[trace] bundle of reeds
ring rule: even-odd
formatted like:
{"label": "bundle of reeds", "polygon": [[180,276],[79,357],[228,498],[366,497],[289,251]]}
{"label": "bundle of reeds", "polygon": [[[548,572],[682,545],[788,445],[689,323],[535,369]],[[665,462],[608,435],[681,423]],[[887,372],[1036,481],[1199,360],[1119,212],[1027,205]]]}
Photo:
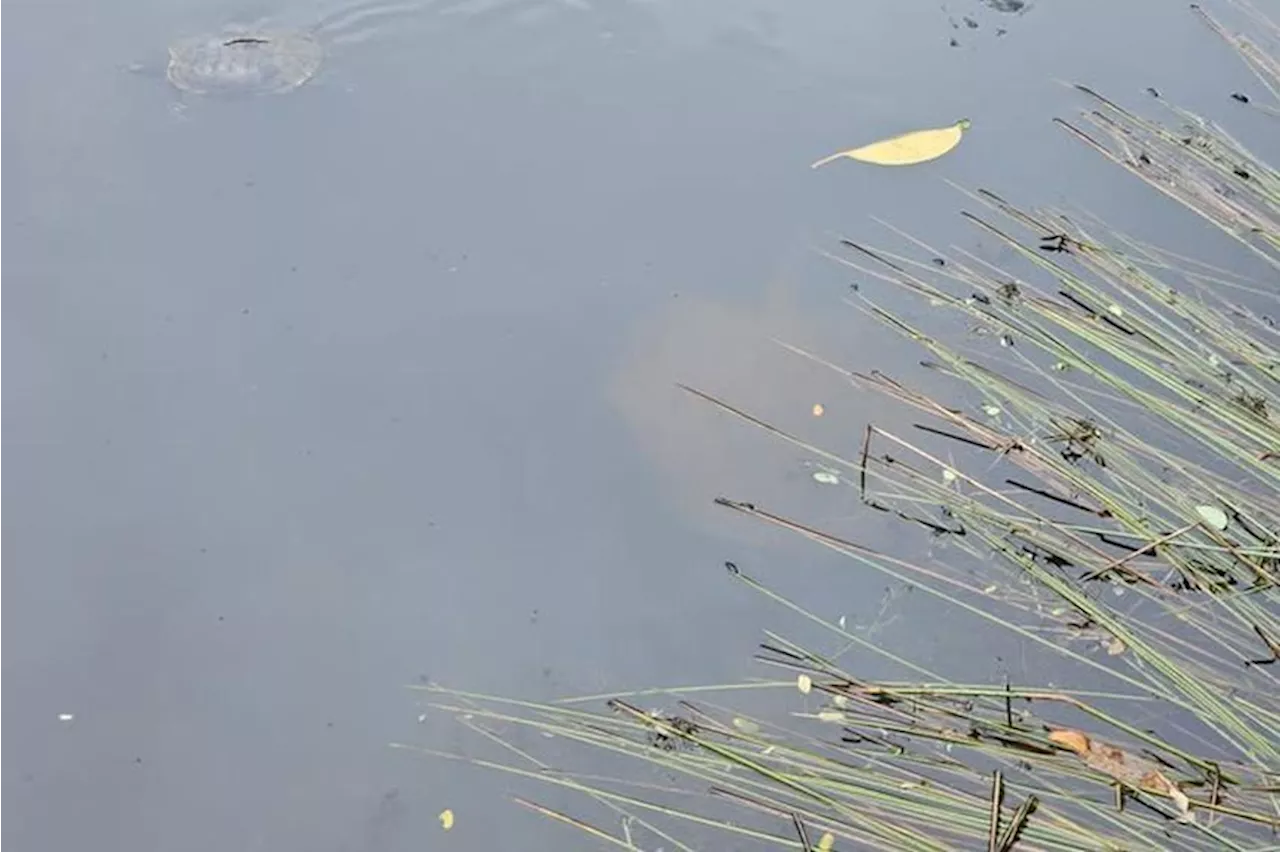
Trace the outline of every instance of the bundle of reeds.
{"label": "bundle of reeds", "polygon": [[[912,682],[870,682],[835,659],[771,633],[759,658],[790,671],[784,680],[682,691],[665,712],[642,710],[639,694],[610,697],[602,710],[581,703],[535,704],[430,686],[431,701],[510,749],[513,760],[486,765],[580,792],[618,814],[617,820],[583,819],[521,799],[522,804],[625,849],[762,847],[802,849],[1271,849],[1280,820],[1280,610],[1276,605],[1280,570],[1280,340],[1271,314],[1278,296],[1275,280],[1252,282],[1061,213],[1024,211],[991,192],[977,191],[982,212],[963,215],[1012,250],[1022,266],[1000,269],[963,250],[945,254],[903,234],[918,252],[894,252],[848,240],[836,258],[868,281],[888,282],[962,318],[972,334],[953,346],[859,294],[852,304],[918,342],[929,354],[926,365],[961,383],[963,403],[946,404],[884,374],[848,371],[794,346],[790,350],[927,415],[912,438],[868,425],[860,455],[849,458],[818,448],[698,389],[695,395],[813,453],[855,485],[869,509],[892,512],[948,545],[964,570],[939,560],[918,564],[868,548],[754,503],[721,498],[723,506],[789,530],[933,595],[1060,661],[1058,668],[1095,673],[1115,688],[1089,691],[1023,684],[960,684],[874,644],[730,566],[733,576],[848,642],[891,659],[913,674]],[[1280,266],[1280,175],[1218,127],[1179,109],[1176,127],[1152,121],[1082,88],[1094,104],[1082,120],[1059,121],[1070,133],[1236,239],[1271,272]],[[657,769],[652,782],[609,780],[557,771],[510,744],[513,725]],[[1264,16],[1251,12],[1257,39],[1233,36],[1205,11],[1195,10],[1237,50],[1274,96],[1280,93],[1280,64],[1259,46],[1280,33]],[[807,709],[776,724],[723,703],[744,690],[781,688],[803,692]]]}

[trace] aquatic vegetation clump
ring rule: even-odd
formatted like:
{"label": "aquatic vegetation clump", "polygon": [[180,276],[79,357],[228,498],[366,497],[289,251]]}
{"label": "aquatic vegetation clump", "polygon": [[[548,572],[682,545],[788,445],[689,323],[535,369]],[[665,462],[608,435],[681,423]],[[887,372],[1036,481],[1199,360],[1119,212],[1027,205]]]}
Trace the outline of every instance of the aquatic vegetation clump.
{"label": "aquatic vegetation clump", "polygon": [[[1252,281],[1060,210],[1028,211],[987,190],[974,191],[965,218],[1014,259],[1001,267],[962,249],[944,253],[897,229],[901,251],[850,239],[830,254],[861,281],[849,304],[913,341],[928,354],[924,365],[957,388],[946,400],[882,373],[847,369],[798,346],[788,350],[846,378],[852,391],[882,393],[922,415],[911,435],[868,424],[857,454],[821,448],[699,388],[690,394],[801,449],[855,487],[868,511],[889,512],[933,541],[933,559],[913,561],[873,549],[752,499],[719,498],[725,508],[790,532],[943,601],[956,612],[1002,632],[1090,689],[1031,683],[963,683],[900,655],[728,563],[728,575],[827,632],[834,646],[891,662],[908,676],[888,683],[849,669],[848,656],[769,632],[757,659],[786,675],[769,681],[581,698],[547,705],[426,686],[429,700],[504,749],[505,759],[477,763],[581,794],[601,809],[583,817],[520,797],[523,805],[620,849],[769,848],[804,849],[1272,849],[1280,818],[1280,340],[1276,328],[1280,258],[1280,173],[1215,125],[1173,107],[1175,124],[1153,122],[1080,86],[1091,105],[1082,118],[1058,122],[1072,135],[1231,236],[1269,277]],[[870,294],[905,291],[968,333],[956,342],[932,334],[926,312],[908,319]],[[1242,56],[1274,96],[1280,89],[1280,62],[1197,10]],[[557,743],[555,764],[515,743],[523,730]],[[572,772],[561,760],[581,744],[596,758],[590,775]],[[743,710],[747,695],[756,703],[798,696],[801,711]],[[1271,23],[1257,15],[1258,39],[1275,38]],[[600,774],[617,759],[617,777]]]}

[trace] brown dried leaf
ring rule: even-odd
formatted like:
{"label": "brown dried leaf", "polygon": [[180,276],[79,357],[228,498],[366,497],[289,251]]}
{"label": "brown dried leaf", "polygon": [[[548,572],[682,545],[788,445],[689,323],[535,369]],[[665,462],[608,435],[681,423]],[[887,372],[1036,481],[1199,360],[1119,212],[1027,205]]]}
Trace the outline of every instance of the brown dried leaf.
{"label": "brown dried leaf", "polygon": [[1057,729],[1050,732],[1048,739],[1075,752],[1087,766],[1110,777],[1123,784],[1132,788],[1165,796],[1171,799],[1184,817],[1188,816],[1190,811],[1190,801],[1177,785],[1164,774],[1159,764],[1149,759],[1127,751],[1118,746],[1091,738],[1079,731],[1068,729]]}

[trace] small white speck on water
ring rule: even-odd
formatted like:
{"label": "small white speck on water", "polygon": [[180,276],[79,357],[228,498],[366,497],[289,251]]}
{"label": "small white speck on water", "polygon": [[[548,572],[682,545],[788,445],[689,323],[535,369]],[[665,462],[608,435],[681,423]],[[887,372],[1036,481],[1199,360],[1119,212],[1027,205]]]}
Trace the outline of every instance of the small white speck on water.
{"label": "small white speck on water", "polygon": [[57,717],[59,721],[64,723],[68,723],[74,720],[74,714],[70,713],[59,713]]}

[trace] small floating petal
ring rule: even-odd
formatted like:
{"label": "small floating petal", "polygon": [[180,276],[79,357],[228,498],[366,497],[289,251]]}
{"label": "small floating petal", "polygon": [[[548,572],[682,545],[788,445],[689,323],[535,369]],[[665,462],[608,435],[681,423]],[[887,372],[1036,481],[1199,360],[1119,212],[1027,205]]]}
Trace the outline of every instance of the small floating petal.
{"label": "small floating petal", "polygon": [[1228,525],[1228,519],[1226,513],[1220,508],[1210,505],[1201,505],[1197,507],[1197,512],[1205,524],[1212,527],[1217,530],[1222,531],[1226,529]]}

